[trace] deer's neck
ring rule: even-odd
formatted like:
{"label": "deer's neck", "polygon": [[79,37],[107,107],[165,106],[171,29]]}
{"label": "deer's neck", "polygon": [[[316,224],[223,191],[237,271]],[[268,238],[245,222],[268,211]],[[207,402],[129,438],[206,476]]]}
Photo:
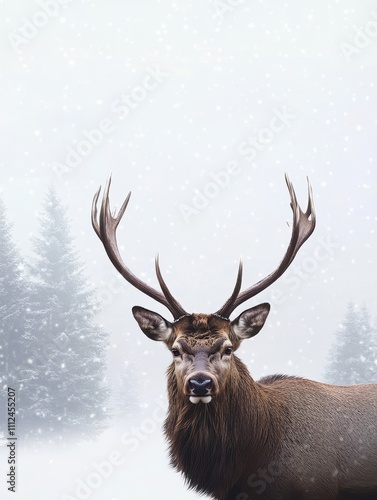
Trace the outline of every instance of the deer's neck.
{"label": "deer's neck", "polygon": [[[199,491],[215,495],[217,491],[227,491],[239,480],[245,467],[245,460],[247,456],[247,469],[250,474],[250,465],[254,464],[256,470],[271,459],[278,444],[277,433],[273,424],[275,409],[268,396],[252,378],[244,364],[235,356],[235,367],[228,379],[226,387],[207,404],[201,403],[195,405],[179,392],[172,366],[168,372],[169,411],[165,424],[165,433],[169,442],[172,464],[185,475],[189,484]],[[218,478],[222,478],[223,484],[219,484]],[[216,476],[212,473],[216,467]]]}

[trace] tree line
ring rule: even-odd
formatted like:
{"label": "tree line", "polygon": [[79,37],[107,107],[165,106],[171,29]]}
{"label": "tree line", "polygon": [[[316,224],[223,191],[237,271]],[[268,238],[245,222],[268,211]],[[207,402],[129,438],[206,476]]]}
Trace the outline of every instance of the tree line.
{"label": "tree line", "polygon": [[[3,400],[8,385],[17,391],[17,429],[23,439],[31,438],[50,441],[64,440],[69,436],[85,438],[101,431],[106,425],[109,415],[107,404],[109,392],[106,377],[108,334],[96,321],[98,309],[94,293],[90,286],[74,245],[66,210],[59,200],[54,189],[50,188],[45,199],[39,218],[39,232],[32,240],[32,256],[25,261],[21,256],[11,237],[11,226],[7,219],[4,203],[0,202],[0,376]],[[0,429],[5,435],[6,415],[2,416]],[[6,410],[4,401],[2,412]]]}
{"label": "tree line", "polygon": [[[17,429],[24,439],[64,441],[71,436],[85,439],[99,434],[109,423],[114,407],[110,399],[111,388],[107,378],[107,354],[109,335],[96,321],[99,306],[74,244],[66,209],[61,203],[54,189],[50,188],[45,198],[39,218],[39,231],[32,241],[32,256],[23,259],[12,239],[12,228],[7,218],[5,204],[0,200],[0,380],[1,388],[0,433],[6,435],[6,387],[15,388],[17,395]],[[350,302],[329,354],[325,374],[326,383],[347,384],[377,382],[377,335],[366,307],[358,308]],[[122,372],[121,385],[113,388],[113,402],[118,399],[116,412],[127,418],[135,411],[137,397],[132,394],[123,405],[124,387],[128,386],[129,373]]]}

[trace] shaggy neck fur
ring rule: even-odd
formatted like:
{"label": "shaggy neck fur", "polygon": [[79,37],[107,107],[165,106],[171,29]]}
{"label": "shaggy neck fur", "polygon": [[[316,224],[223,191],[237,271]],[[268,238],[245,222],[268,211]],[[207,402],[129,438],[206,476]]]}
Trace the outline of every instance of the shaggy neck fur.
{"label": "shaggy neck fur", "polygon": [[[225,500],[232,488],[250,474],[250,465],[252,461],[255,472],[260,467],[269,462],[279,447],[280,436],[274,430],[281,417],[275,406],[269,404],[268,391],[264,391],[259,385],[253,381],[246,366],[234,355],[232,371],[226,387],[208,404],[193,405],[178,389],[173,364],[168,368],[168,386],[169,408],[165,426],[165,433],[170,445],[171,464],[184,475],[189,487],[203,493],[209,494],[220,500]],[[248,464],[244,463],[244,456],[248,456]]]}

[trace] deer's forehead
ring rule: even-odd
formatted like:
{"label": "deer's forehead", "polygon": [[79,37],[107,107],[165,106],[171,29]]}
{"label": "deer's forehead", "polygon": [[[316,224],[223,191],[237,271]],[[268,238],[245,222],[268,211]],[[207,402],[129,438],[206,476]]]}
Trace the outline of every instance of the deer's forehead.
{"label": "deer's forehead", "polygon": [[229,339],[230,328],[230,324],[229,320],[220,318],[214,315],[198,314],[193,314],[183,318],[174,324],[175,340],[180,343],[184,344],[188,347],[194,349],[200,347],[205,347],[212,348],[217,344],[220,346],[224,341]]}
{"label": "deer's forehead", "polygon": [[202,349],[206,349],[213,350],[215,347],[220,348],[224,341],[229,340],[230,326],[230,321],[212,314],[191,314],[181,319],[174,324],[175,342],[178,342],[184,348],[186,347],[193,350]]}
{"label": "deer's forehead", "polygon": [[197,337],[193,335],[178,335],[174,343],[178,343],[183,349],[188,349],[193,351],[202,350],[206,350],[215,351],[221,348],[224,343],[228,341],[229,343],[229,338],[226,334],[222,335],[217,334],[215,335],[209,333],[207,336],[203,335],[204,336]]}
{"label": "deer's forehead", "polygon": [[194,336],[197,338],[205,338],[228,333],[230,329],[230,321],[227,319],[219,317],[213,314],[192,314],[182,317],[173,324],[176,335]]}

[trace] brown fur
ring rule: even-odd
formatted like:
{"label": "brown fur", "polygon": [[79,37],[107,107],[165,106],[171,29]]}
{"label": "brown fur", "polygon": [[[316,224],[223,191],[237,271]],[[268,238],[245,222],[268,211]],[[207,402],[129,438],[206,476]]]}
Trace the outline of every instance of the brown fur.
{"label": "brown fur", "polygon": [[[328,500],[340,498],[377,498],[377,385],[338,387],[299,378],[276,375],[264,378],[257,382],[252,379],[246,367],[237,356],[232,355],[230,371],[225,383],[209,404],[192,404],[184,392],[173,362],[168,371],[169,412],[165,423],[165,433],[169,443],[172,465],[183,474],[189,487],[220,500],[247,500],[255,498],[277,500],[297,499]],[[181,318],[174,326],[174,333],[169,342],[170,348],[177,339],[182,339],[198,352],[206,351],[222,336],[228,337],[238,345],[229,321],[210,315],[194,315]]]}

